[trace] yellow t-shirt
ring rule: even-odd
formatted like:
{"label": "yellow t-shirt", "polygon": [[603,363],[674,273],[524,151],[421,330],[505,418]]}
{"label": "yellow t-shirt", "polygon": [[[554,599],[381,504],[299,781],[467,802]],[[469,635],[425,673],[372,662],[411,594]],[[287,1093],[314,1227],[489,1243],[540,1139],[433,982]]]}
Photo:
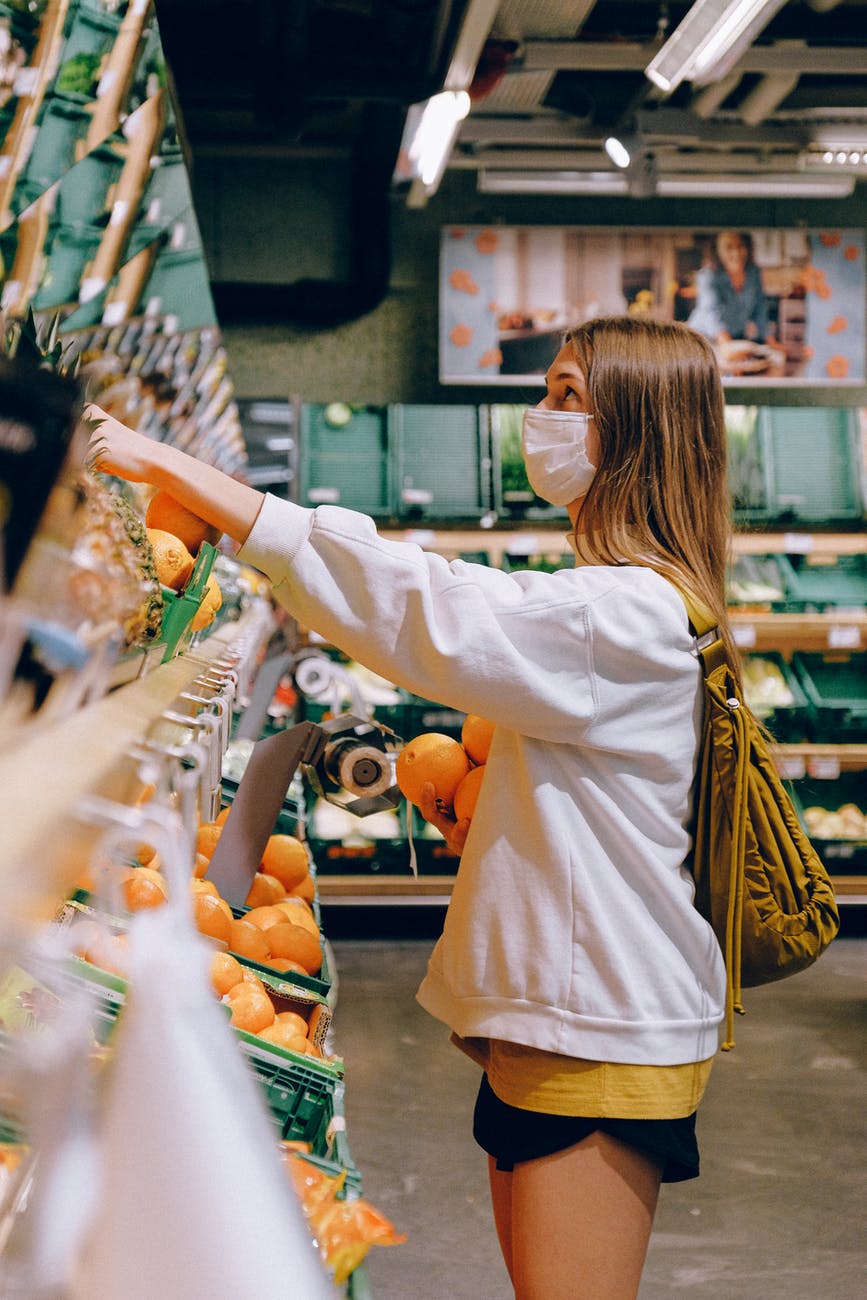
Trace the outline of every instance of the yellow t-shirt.
{"label": "yellow t-shirt", "polygon": [[460,1039],[454,1034],[451,1041],[485,1069],[492,1090],[503,1101],[517,1108],[557,1115],[628,1119],[675,1119],[691,1115],[698,1107],[711,1073],[713,1057],[701,1062],[669,1066],[623,1064],[576,1059],[496,1039]]}

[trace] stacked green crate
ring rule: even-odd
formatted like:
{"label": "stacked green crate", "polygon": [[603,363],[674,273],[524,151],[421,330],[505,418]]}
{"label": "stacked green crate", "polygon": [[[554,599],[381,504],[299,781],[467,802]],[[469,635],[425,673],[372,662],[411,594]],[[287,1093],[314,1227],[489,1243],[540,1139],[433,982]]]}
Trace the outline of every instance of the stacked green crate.
{"label": "stacked green crate", "polygon": [[856,410],[814,407],[726,408],[729,449],[729,477],[735,520],[764,525],[796,520],[806,525],[843,523],[861,518],[864,507],[861,490],[859,435]]}
{"label": "stacked green crate", "polygon": [[857,652],[853,654],[796,652],[792,657],[792,667],[811,708],[813,740],[818,743],[867,743],[867,652]]}
{"label": "stacked green crate", "polygon": [[392,469],[385,407],[350,407],[342,403],[304,404],[301,409],[299,502],[307,506],[326,504],[340,505],[382,518],[393,514]]}
{"label": "stacked green crate", "polygon": [[401,517],[425,519],[473,520],[483,516],[491,510],[490,453],[485,408],[474,405],[412,405],[396,404],[388,408],[389,434],[395,468],[396,510]]}

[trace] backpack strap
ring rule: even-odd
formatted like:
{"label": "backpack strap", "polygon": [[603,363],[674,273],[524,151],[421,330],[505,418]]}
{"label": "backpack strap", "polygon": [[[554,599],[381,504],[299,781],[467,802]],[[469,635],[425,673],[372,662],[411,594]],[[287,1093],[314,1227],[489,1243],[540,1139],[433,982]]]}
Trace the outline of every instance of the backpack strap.
{"label": "backpack strap", "polygon": [[712,614],[703,606],[685,589],[678,584],[673,583],[686,607],[690,628],[695,639],[694,653],[701,661],[706,678],[727,659],[725,648],[719,633],[719,628]]}

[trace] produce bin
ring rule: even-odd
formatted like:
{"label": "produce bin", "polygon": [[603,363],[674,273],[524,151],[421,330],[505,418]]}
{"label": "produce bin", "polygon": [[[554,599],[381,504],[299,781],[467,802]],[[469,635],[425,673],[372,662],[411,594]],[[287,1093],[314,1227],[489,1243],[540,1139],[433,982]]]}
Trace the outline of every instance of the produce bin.
{"label": "produce bin", "polygon": [[350,1172],[361,1183],[350,1156],[345,1136],[344,1101],[344,1084],[331,1068],[312,1059],[304,1064],[291,1064],[262,1044],[247,1041],[242,1040],[244,1054],[264,1090],[266,1099],[282,1138],[310,1142],[313,1155],[331,1160]]}
{"label": "produce bin", "polygon": [[739,555],[734,558],[727,571],[726,578],[726,600],[731,605],[748,607],[755,610],[783,612],[787,609],[786,598],[786,584],[780,564],[781,556]]}
{"label": "produce bin", "polygon": [[838,556],[833,564],[811,564],[809,555],[797,556],[779,555],[778,562],[786,586],[786,608],[794,612],[819,612],[836,609],[856,609],[860,611],[867,607],[867,554]]}
{"label": "produce bin", "polygon": [[553,547],[550,551],[521,554],[508,552],[504,552],[501,559],[501,568],[506,572],[533,571],[537,572],[552,573],[564,569],[570,569],[575,567],[575,556],[571,551],[557,554],[557,548]]}
{"label": "produce bin", "polygon": [[804,778],[792,783],[794,800],[800,819],[825,866],[833,874],[858,874],[867,871],[867,794],[863,772],[845,772],[835,779]]}
{"label": "produce bin", "polygon": [[299,500],[302,505],[334,504],[357,510],[376,517],[392,516],[394,509],[388,428],[385,407],[349,407],[337,402],[327,405],[304,403],[301,409],[299,475]]}
{"label": "produce bin", "polygon": [[429,519],[476,519],[491,510],[490,456],[489,439],[485,408],[475,405],[415,405],[395,404],[388,408],[389,440],[396,460],[395,487],[397,513],[404,518]]}
{"label": "produce bin", "polygon": [[818,743],[867,743],[867,652],[858,652],[848,655],[795,652],[792,657],[792,668],[811,707],[813,740]]}
{"label": "produce bin", "polygon": [[[748,491],[744,484],[733,483],[734,519],[764,524],[790,521],[833,524],[861,518],[863,510],[860,488],[860,455],[856,410],[814,407],[795,408],[763,407],[758,408],[752,433],[729,444],[737,454],[730,454],[730,476],[735,465],[740,465],[739,476],[749,478]],[[749,477],[743,466],[753,466]]]}
{"label": "produce bin", "polygon": [[782,743],[797,743],[806,741],[810,738],[812,717],[809,703],[798,680],[782,655],[776,652],[744,655],[743,670],[745,702],[766,727],[776,741]]}

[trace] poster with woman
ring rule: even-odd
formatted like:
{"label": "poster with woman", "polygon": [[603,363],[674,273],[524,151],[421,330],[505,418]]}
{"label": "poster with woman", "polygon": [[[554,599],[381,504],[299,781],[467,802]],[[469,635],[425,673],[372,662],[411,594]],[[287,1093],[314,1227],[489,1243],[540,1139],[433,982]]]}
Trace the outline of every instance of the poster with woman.
{"label": "poster with woman", "polygon": [[858,385],[865,379],[865,233],[863,229],[602,229],[578,227],[451,227],[442,230],[440,269],[440,378],[443,383],[511,385],[538,383],[563,331],[593,316],[625,313],[686,321],[713,342],[726,383],[742,385]]}

